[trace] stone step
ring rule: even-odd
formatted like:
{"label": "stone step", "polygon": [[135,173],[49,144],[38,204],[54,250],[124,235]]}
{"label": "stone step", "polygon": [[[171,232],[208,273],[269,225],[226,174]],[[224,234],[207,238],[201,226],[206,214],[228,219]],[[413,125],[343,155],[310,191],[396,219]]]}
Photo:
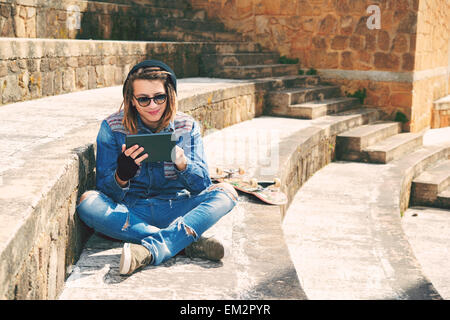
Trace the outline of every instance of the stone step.
{"label": "stone step", "polygon": [[175,8],[150,7],[144,8],[138,8],[139,10],[144,10],[145,15],[153,17],[161,18],[182,19],[186,19],[196,21],[206,21],[207,17],[205,10],[186,10]]}
{"label": "stone step", "polygon": [[340,96],[340,90],[339,86],[330,86],[318,85],[314,86],[299,88],[292,88],[281,90],[269,92],[268,97],[269,109],[270,109],[269,113],[275,115],[287,115],[290,111],[290,106],[308,102],[316,100],[321,100],[333,98]]}
{"label": "stone step", "polygon": [[275,83],[272,87],[276,90],[280,90],[290,88],[294,88],[304,86],[315,86],[319,85],[320,81],[320,77],[317,75],[289,75],[285,76],[279,76],[275,78],[274,79]]}
{"label": "stone step", "polygon": [[450,209],[450,185],[449,187],[440,193],[439,193],[437,198],[438,206],[438,207],[446,209]]}
{"label": "stone step", "polygon": [[370,146],[363,150],[364,153],[367,154],[367,158],[368,162],[373,163],[378,163],[385,164],[393,160],[395,160],[401,157],[407,153],[412,151],[419,147],[423,145],[423,135],[415,133],[401,133],[386,139],[375,145]]}
{"label": "stone step", "polygon": [[288,75],[294,75],[298,74],[298,65],[274,64],[270,64],[268,65],[258,65],[236,66],[225,66],[221,68],[218,68],[213,71],[214,77],[220,77],[236,79],[251,79],[272,77]]}
{"label": "stone step", "polygon": [[439,163],[431,168],[426,170],[413,180],[411,192],[411,200],[413,205],[434,206],[438,206],[438,195],[450,186],[450,160],[446,160]]}
{"label": "stone step", "polygon": [[247,39],[241,35],[235,33],[227,32],[216,32],[193,30],[167,30],[159,30],[152,32],[146,32],[144,36],[142,34],[143,40],[154,41],[173,41],[196,42],[204,42],[208,41],[219,42],[239,42]]}
{"label": "stone step", "polygon": [[335,98],[322,100],[318,100],[310,102],[300,104],[290,105],[288,112],[290,116],[307,119],[313,119],[324,116],[330,114],[335,114],[344,111],[352,109],[359,105],[359,100],[355,98],[339,97],[341,98]]}
{"label": "stone step", "polygon": [[442,98],[435,101],[434,102],[434,108],[437,110],[449,110],[450,108],[450,95],[447,96]]}
{"label": "stone step", "polygon": [[262,48],[260,44],[252,41],[243,41],[243,39],[238,40],[214,43],[208,44],[211,48],[209,52],[220,53],[241,53],[256,52],[254,53],[261,52],[268,52]]}
{"label": "stone step", "polygon": [[186,10],[175,8],[151,7],[146,7],[137,9],[144,10],[145,14],[152,17],[167,18],[172,18],[187,19],[195,21],[206,21],[207,19],[206,11],[202,10]]}
{"label": "stone step", "polygon": [[205,54],[202,56],[200,68],[200,74],[203,75],[215,74],[220,71],[223,67],[230,66],[260,65],[271,65],[277,63],[278,58],[279,54],[272,52],[237,52],[235,53],[231,53]]}
{"label": "stone step", "polygon": [[[167,18],[161,17],[149,19],[143,17],[139,19],[139,28],[142,28],[148,32],[163,30],[184,31],[189,31],[218,32],[226,32],[224,24],[219,22],[213,21],[202,21],[190,19],[182,18]],[[237,34],[232,32],[228,32],[232,34]]]}
{"label": "stone step", "polygon": [[[122,4],[127,5],[134,4],[145,7],[151,7],[172,8],[182,9],[184,10],[191,9],[191,5],[186,1],[180,0],[130,0],[132,1],[124,0],[103,0],[100,2],[104,2],[116,4]],[[99,2],[101,1],[97,1],[95,2]]]}
{"label": "stone step", "polygon": [[343,133],[337,136],[336,145],[336,157],[341,160],[355,161],[362,156],[361,152],[367,147],[383,140],[389,137],[397,134],[401,132],[401,126],[399,122],[392,122],[380,121],[356,128]]}
{"label": "stone step", "polygon": [[248,53],[236,53],[214,54],[206,54],[202,56],[203,64],[208,67],[238,66],[253,65],[276,64],[278,59],[279,54],[272,52],[259,53],[257,52],[250,52]]}

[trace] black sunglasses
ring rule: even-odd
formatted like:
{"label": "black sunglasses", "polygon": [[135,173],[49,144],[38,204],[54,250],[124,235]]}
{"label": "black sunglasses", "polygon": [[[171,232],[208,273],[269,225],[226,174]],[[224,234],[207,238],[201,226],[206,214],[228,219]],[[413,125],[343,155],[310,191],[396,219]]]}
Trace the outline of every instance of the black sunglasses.
{"label": "black sunglasses", "polygon": [[152,100],[158,105],[160,105],[167,101],[167,94],[160,94],[153,97],[149,97],[145,96],[141,97],[136,97],[133,95],[135,99],[136,99],[141,107],[145,107],[149,105],[150,104]]}

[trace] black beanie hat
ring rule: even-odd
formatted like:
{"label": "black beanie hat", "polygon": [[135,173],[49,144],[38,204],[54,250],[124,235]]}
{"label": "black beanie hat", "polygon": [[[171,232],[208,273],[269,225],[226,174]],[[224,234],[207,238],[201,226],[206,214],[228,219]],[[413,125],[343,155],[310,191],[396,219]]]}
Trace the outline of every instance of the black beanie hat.
{"label": "black beanie hat", "polygon": [[125,95],[125,85],[129,78],[131,74],[135,72],[139,69],[145,67],[159,67],[163,70],[169,72],[169,78],[173,85],[176,93],[177,91],[177,82],[176,77],[174,72],[169,66],[162,62],[158,60],[146,60],[137,64],[132,68],[128,74],[123,86],[123,95]]}

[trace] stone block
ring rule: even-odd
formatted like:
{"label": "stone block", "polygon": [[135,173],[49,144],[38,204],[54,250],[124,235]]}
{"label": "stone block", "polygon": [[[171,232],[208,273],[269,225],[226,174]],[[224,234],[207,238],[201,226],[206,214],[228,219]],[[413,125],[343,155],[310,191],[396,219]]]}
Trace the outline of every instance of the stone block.
{"label": "stone block", "polygon": [[113,86],[115,83],[115,67],[110,65],[106,65],[105,67],[104,65],[104,70],[105,86]]}
{"label": "stone block", "polygon": [[395,52],[396,53],[402,53],[407,52],[409,47],[408,45],[408,41],[407,37],[403,34],[398,34],[394,39],[392,44],[391,51]]}
{"label": "stone block", "polygon": [[34,7],[26,7],[27,13],[27,17],[28,19],[34,17],[36,14],[36,8]]}
{"label": "stone block", "polygon": [[28,59],[30,60],[26,60],[26,69],[30,72],[34,72],[39,71],[40,67],[40,60],[38,59]]}
{"label": "stone block", "polygon": [[2,87],[3,91],[2,98],[2,103],[5,104],[20,101],[22,100],[22,94],[21,90],[19,86],[19,78],[14,75],[10,75],[5,77],[2,79]]}
{"label": "stone block", "polygon": [[92,89],[97,88],[96,72],[95,67],[91,66],[88,66],[88,89]]}
{"label": "stone block", "polygon": [[353,59],[354,61],[353,53],[348,51],[344,52],[342,52],[341,57],[341,67],[344,69],[353,69]]}
{"label": "stone block", "polygon": [[45,96],[50,96],[54,94],[54,73],[52,72],[43,72],[42,75],[42,95]]}
{"label": "stone block", "polygon": [[383,51],[388,51],[390,48],[390,36],[388,32],[383,30],[382,30],[378,32],[377,42],[378,46],[379,49]]}
{"label": "stone block", "polygon": [[0,36],[3,37],[15,37],[14,31],[13,20],[14,19],[7,19],[2,21],[1,20],[0,29]]}
{"label": "stone block", "polygon": [[402,55],[402,70],[405,71],[413,71],[415,66],[415,58],[412,54],[408,53],[406,53]]}
{"label": "stone block", "polygon": [[54,70],[59,69],[64,66],[63,62],[65,58],[50,58],[49,61],[49,70],[52,71],[56,71]]}
{"label": "stone block", "polygon": [[390,105],[396,107],[403,107],[410,108],[412,105],[412,94],[410,93],[393,93],[390,98]]}
{"label": "stone block", "polygon": [[78,58],[76,57],[68,57],[66,60],[66,66],[70,68],[77,68],[78,66]]}
{"label": "stone block", "polygon": [[8,69],[10,73],[19,73],[20,71],[19,63],[18,60],[14,60],[12,61],[8,61]]}
{"label": "stone block", "polygon": [[314,11],[310,1],[306,0],[300,0],[299,2],[298,0],[297,14],[301,16],[310,16],[315,15],[315,11]]}
{"label": "stone block", "polygon": [[326,49],[327,47],[327,43],[325,37],[323,37],[317,36],[312,39],[313,46],[318,49]]}
{"label": "stone block", "polygon": [[24,19],[19,16],[14,16],[13,21],[14,21],[14,25],[15,37],[24,38],[28,35],[26,35],[25,23]]}
{"label": "stone block", "polygon": [[5,18],[7,18],[7,19],[11,17],[11,6],[10,4],[2,3],[0,5],[0,15]]}
{"label": "stone block", "polygon": [[325,34],[327,35],[332,34],[336,32],[337,24],[337,19],[332,15],[328,15],[323,19],[322,19],[319,25],[319,34]]}
{"label": "stone block", "polygon": [[370,65],[372,64],[372,55],[369,53],[363,50],[359,51],[358,52],[358,60],[361,62],[363,62]]}
{"label": "stone block", "polygon": [[333,38],[331,42],[331,48],[334,50],[344,50],[348,47],[348,43],[349,37],[347,36],[342,36],[338,35]]}
{"label": "stone block", "polygon": [[383,70],[398,71],[400,66],[400,60],[398,56],[394,54],[390,53],[386,53],[376,52],[374,56],[375,60],[374,61],[375,67],[379,70]]}
{"label": "stone block", "polygon": [[352,16],[348,15],[346,16],[341,16],[340,21],[340,33],[346,35],[350,35],[353,33],[354,25],[354,19]]}
{"label": "stone block", "polygon": [[373,34],[367,34],[369,35],[365,35],[365,50],[369,52],[374,52],[376,51],[377,43],[376,36]]}
{"label": "stone block", "polygon": [[364,42],[363,37],[356,35],[352,35],[350,39],[350,48],[356,50],[363,50],[364,48]]}
{"label": "stone block", "polygon": [[74,70],[70,69],[64,69],[62,72],[62,88],[64,92],[70,92],[74,91],[75,87],[75,74]]}
{"label": "stone block", "polygon": [[397,29],[397,33],[402,33],[415,34],[417,30],[417,12],[413,12],[411,11],[406,14],[406,15],[400,22]]}
{"label": "stone block", "polygon": [[88,88],[88,71],[86,67],[82,68],[78,68],[75,70],[76,84],[76,88],[80,90],[87,90]]}
{"label": "stone block", "polygon": [[63,81],[62,72],[61,70],[58,70],[54,71],[54,93],[55,95],[60,94],[63,92],[62,87]]}
{"label": "stone block", "polygon": [[8,68],[6,62],[2,61],[0,63],[0,78],[6,76],[8,73]]}
{"label": "stone block", "polygon": [[77,61],[78,67],[86,67],[89,63],[89,57],[85,56],[81,56],[77,58],[79,60]]}

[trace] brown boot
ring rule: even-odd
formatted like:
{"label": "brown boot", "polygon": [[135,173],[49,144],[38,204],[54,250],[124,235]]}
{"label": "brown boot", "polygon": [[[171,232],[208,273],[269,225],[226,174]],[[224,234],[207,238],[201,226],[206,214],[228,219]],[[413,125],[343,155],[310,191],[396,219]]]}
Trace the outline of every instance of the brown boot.
{"label": "brown boot", "polygon": [[130,243],[125,243],[123,247],[122,252],[120,263],[119,273],[122,275],[131,275],[133,272],[142,267],[149,264],[151,261],[152,256],[147,248],[141,245]]}
{"label": "brown boot", "polygon": [[206,259],[214,261],[218,261],[222,259],[224,255],[224,248],[222,244],[218,240],[211,238],[200,237],[198,241],[192,243],[185,248],[185,253],[187,257],[194,258],[199,258]]}

